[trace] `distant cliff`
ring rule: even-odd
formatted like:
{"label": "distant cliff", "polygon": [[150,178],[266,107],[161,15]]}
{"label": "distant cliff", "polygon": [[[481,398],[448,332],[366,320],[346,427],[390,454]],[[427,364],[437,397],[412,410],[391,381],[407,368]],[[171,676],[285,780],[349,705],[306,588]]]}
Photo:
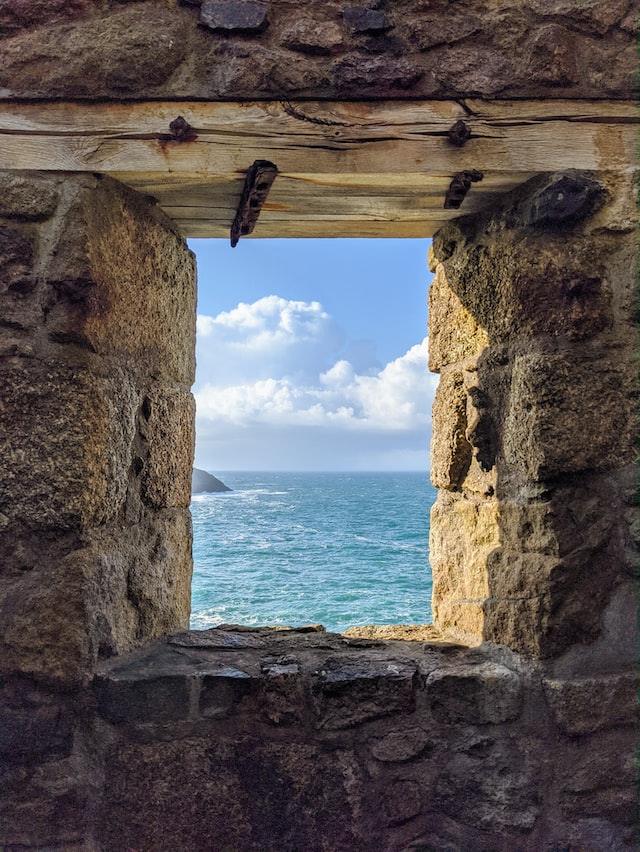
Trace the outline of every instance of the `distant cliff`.
{"label": "distant cliff", "polygon": [[226,492],[232,490],[222,482],[214,476],[200,469],[194,468],[192,472],[191,494],[218,492]]}

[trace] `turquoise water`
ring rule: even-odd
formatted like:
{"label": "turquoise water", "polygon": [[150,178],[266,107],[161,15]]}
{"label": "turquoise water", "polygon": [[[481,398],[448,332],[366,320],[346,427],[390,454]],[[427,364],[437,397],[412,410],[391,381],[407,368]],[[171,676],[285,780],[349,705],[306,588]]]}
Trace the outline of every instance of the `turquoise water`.
{"label": "turquoise water", "polygon": [[431,576],[428,559],[429,511],[436,495],[426,473],[240,473],[213,471],[234,491],[227,493],[193,496],[191,507],[194,527],[194,575],[192,587],[192,628],[201,629],[223,623],[286,625],[321,623],[328,629],[338,631],[361,624],[425,623],[431,621]]}

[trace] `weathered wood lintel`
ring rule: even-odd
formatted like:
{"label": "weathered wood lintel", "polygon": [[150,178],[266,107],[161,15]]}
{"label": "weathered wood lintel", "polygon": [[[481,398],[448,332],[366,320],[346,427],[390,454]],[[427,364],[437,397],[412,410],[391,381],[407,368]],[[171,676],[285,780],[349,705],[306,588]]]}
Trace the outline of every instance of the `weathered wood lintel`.
{"label": "weathered wood lintel", "polygon": [[[113,176],[158,199],[187,236],[222,236],[229,233],[248,162],[264,158],[278,163],[279,177],[261,214],[259,236],[401,236],[421,231],[427,236],[449,218],[487,207],[495,197],[538,173],[570,169],[630,171],[637,167],[637,106],[629,102],[488,102],[469,100],[465,102],[303,102],[294,105],[281,103],[153,102],[118,104],[87,104],[56,102],[34,104],[0,103],[0,167],[9,169],[99,172]],[[485,177],[462,202],[459,210],[443,210],[445,195],[454,175],[471,170],[482,171]],[[448,141],[448,132],[458,120],[464,120],[472,134],[464,146],[456,147]],[[178,115],[194,130],[187,139],[172,139],[169,128]]]}

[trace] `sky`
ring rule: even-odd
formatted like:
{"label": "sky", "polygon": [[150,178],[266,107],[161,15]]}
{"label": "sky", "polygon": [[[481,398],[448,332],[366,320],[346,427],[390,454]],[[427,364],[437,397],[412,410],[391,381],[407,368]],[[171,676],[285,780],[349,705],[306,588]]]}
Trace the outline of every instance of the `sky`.
{"label": "sky", "polygon": [[427,372],[427,288],[432,276],[426,267],[428,240],[290,239],[270,240],[244,239],[232,250],[227,240],[189,240],[198,262],[197,374],[193,391],[196,399],[196,466],[215,473],[235,470],[372,471],[428,469],[431,405],[438,378]]}

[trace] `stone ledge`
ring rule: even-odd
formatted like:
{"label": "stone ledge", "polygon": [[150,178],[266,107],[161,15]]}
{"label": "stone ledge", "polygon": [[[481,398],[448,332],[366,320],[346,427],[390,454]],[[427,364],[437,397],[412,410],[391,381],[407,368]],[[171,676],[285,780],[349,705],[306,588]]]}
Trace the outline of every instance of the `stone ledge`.
{"label": "stone ledge", "polygon": [[[225,626],[203,631],[184,631],[99,666],[93,685],[101,717],[114,724],[164,724],[186,719],[192,722],[256,713],[273,724],[286,724],[303,719],[313,728],[335,732],[398,713],[411,713],[419,701],[429,708],[435,722],[446,724],[498,724],[518,718],[522,701],[521,675],[492,659],[490,650],[469,649],[444,640],[414,641],[405,639],[373,640],[328,633],[321,627],[300,629],[248,628]],[[425,627],[416,630],[418,637],[438,635]],[[379,628],[392,635],[394,627]]]}

